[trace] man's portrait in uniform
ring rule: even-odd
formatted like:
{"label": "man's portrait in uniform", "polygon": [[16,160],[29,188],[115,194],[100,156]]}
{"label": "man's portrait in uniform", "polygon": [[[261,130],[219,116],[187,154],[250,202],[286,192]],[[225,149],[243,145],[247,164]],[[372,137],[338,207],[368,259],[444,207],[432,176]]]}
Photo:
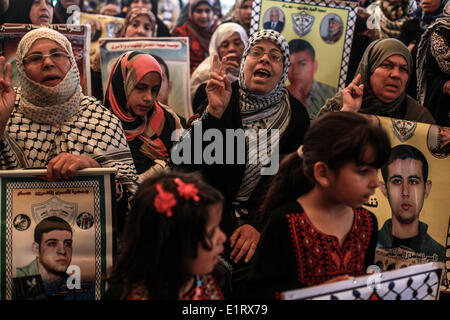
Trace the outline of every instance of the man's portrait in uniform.
{"label": "man's portrait in uniform", "polygon": [[391,154],[388,163],[381,169],[384,182],[381,187],[382,193],[387,197],[391,210],[392,218],[387,220],[379,231],[378,238],[378,247],[383,248],[406,248],[416,253],[423,255],[429,261],[445,261],[445,248],[428,234],[428,225],[420,220],[420,216],[425,200],[430,194],[432,186],[432,182],[428,177],[429,168],[427,160],[420,150],[410,145],[399,145],[392,148]]}
{"label": "man's portrait in uniform", "polygon": [[294,39],[289,41],[290,59],[290,66],[288,70],[288,77],[290,84],[287,88],[294,97],[304,104],[311,118],[314,118],[324,104],[327,98],[333,97],[337,90],[329,85],[320,82],[314,79],[314,76],[318,69],[319,63],[316,57],[314,48],[309,42],[303,39]]}

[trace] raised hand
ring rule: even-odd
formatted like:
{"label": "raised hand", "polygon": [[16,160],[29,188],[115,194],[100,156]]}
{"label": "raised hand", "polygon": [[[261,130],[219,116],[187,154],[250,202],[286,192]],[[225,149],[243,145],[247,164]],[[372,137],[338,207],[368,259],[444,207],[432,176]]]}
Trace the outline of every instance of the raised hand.
{"label": "raised hand", "polygon": [[361,78],[361,74],[358,74],[348,86],[344,89],[341,92],[343,100],[343,106],[341,111],[347,111],[358,112],[361,106],[363,96],[364,84],[358,85]]}
{"label": "raised hand", "polygon": [[57,180],[62,178],[66,179],[71,178],[75,175],[76,171],[86,168],[99,168],[100,166],[97,161],[91,158],[85,156],[75,155],[63,152],[58,155],[49,161],[47,168],[47,177],[53,179]]}
{"label": "raised hand", "polygon": [[3,136],[4,129],[14,107],[15,99],[16,94],[11,83],[12,71],[12,67],[10,63],[6,63],[6,71],[4,75],[4,70],[6,61],[5,57],[1,56],[0,59],[0,113],[0,130],[1,128],[0,136]]}
{"label": "raised hand", "polygon": [[260,233],[252,226],[248,224],[244,224],[235,230],[230,238],[230,242],[233,249],[230,255],[230,259],[234,259],[235,264],[245,256],[245,262],[249,262],[253,256],[260,238]]}
{"label": "raised hand", "polygon": [[210,79],[206,86],[206,91],[208,98],[208,105],[206,109],[211,115],[219,119],[221,118],[230,100],[231,96],[231,84],[229,80],[226,75],[224,62],[225,56],[222,60],[222,63],[219,68],[219,59],[217,54],[214,54],[213,61],[212,70],[210,74]]}

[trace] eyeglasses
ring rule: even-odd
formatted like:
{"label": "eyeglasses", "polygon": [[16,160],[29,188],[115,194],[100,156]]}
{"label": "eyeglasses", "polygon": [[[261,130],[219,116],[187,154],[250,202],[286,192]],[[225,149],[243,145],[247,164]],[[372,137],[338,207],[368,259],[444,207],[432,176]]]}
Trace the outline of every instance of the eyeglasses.
{"label": "eyeglasses", "polygon": [[263,48],[255,47],[249,50],[249,54],[253,57],[258,59],[263,57],[266,53],[268,54],[269,59],[275,62],[279,62],[282,60],[283,56],[281,52],[275,49],[270,50],[269,52],[264,52]]}
{"label": "eyeglasses", "polygon": [[45,58],[49,57],[53,62],[58,64],[67,62],[68,58],[69,60],[69,55],[63,52],[54,52],[49,55],[33,54],[32,54],[24,58],[23,61],[24,64],[35,65],[42,64],[45,59]]}

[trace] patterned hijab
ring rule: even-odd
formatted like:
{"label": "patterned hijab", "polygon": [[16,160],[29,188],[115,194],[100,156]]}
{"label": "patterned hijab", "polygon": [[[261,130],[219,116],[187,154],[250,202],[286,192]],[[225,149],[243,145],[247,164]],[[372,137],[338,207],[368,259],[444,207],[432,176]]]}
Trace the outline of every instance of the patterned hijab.
{"label": "patterned hijab", "polygon": [[[26,117],[40,123],[54,124],[58,123],[62,123],[65,119],[69,118],[77,112],[82,95],[79,72],[72,49],[71,44],[65,36],[54,30],[47,28],[38,28],[27,33],[21,40],[18,46],[16,56],[18,75],[21,87],[20,91],[21,95],[18,108]],[[53,87],[42,85],[32,80],[27,75],[23,63],[24,58],[35,41],[40,39],[48,39],[54,41],[63,48],[70,57],[71,68],[69,69],[64,78],[59,84]]]}
{"label": "patterned hijab", "polygon": [[[413,66],[411,54],[405,45],[399,40],[391,38],[374,40],[367,48],[363,55],[355,75],[359,73],[361,74],[360,84],[364,84],[364,90],[363,99],[360,112],[368,114],[373,114],[381,116],[396,117],[397,112],[400,107],[406,98],[406,93],[403,91],[397,99],[390,103],[384,103],[375,96],[370,85],[370,78],[374,71],[388,58],[394,55],[400,55],[405,58],[408,65],[408,79],[410,79],[413,73]],[[342,109],[342,96],[340,92],[334,97],[327,100],[326,105],[334,110],[335,109]],[[332,105],[339,105],[341,108],[336,108]]]}
{"label": "patterned hijab", "polygon": [[[122,122],[126,137],[129,142],[138,139],[142,142],[140,149],[141,152],[152,160],[161,159],[167,159],[169,155],[165,145],[159,137],[164,128],[165,122],[165,113],[159,102],[155,102],[153,109],[143,117],[133,115],[127,105],[127,99],[137,84],[144,76],[150,72],[156,72],[162,80],[162,73],[161,68],[157,61],[150,55],[139,51],[129,51],[120,56],[113,67],[110,74],[106,91],[104,105],[115,113]],[[181,128],[181,123],[176,125]]]}
{"label": "patterned hijab", "polygon": [[143,15],[148,17],[151,25],[152,32],[152,36],[156,38],[157,31],[157,27],[155,15],[150,11],[147,8],[139,7],[131,10],[127,15],[123,25],[121,27],[117,32],[115,36],[120,38],[125,37],[126,31],[128,27],[133,21],[137,16]]}

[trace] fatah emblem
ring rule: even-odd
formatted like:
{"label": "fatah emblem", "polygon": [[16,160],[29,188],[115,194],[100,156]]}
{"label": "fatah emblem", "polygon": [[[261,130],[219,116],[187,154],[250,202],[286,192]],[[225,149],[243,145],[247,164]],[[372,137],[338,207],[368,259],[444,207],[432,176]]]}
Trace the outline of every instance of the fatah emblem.
{"label": "fatah emblem", "polygon": [[33,204],[31,209],[33,218],[37,224],[44,219],[52,216],[56,216],[68,222],[72,226],[75,222],[77,210],[77,203],[73,203],[65,201],[55,196],[44,202],[37,204]]}
{"label": "fatah emblem", "polygon": [[308,14],[304,11],[300,12],[302,13],[296,13],[292,14],[292,19],[294,26],[294,30],[299,37],[300,35],[300,37],[305,35],[310,31],[314,21],[314,16],[312,16]]}
{"label": "fatah emblem", "polygon": [[394,132],[397,138],[402,142],[404,142],[412,137],[417,127],[417,123],[415,122],[404,120],[396,119],[392,119],[393,129],[394,127]]}

